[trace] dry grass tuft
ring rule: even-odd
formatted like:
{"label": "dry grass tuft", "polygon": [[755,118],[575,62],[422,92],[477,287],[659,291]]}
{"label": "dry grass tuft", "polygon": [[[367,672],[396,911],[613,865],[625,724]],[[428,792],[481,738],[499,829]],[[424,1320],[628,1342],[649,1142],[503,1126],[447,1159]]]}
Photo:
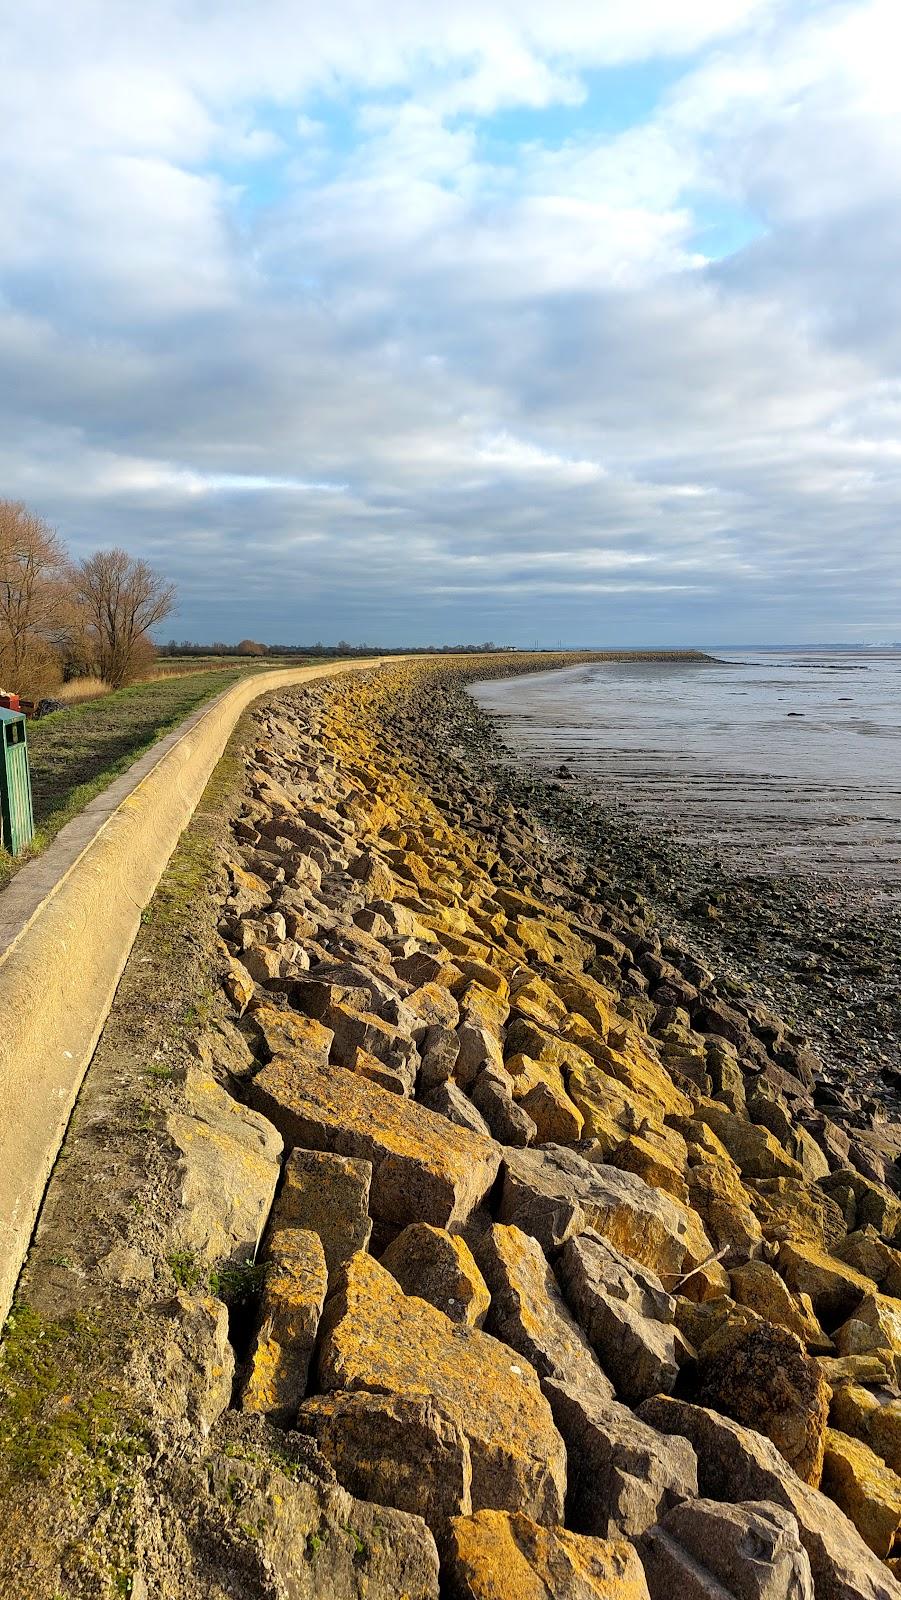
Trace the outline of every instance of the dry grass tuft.
{"label": "dry grass tuft", "polygon": [[103,680],[95,676],[86,676],[73,679],[61,685],[53,691],[53,698],[57,699],[66,704],[72,704],[97,698],[110,692],[109,687]]}

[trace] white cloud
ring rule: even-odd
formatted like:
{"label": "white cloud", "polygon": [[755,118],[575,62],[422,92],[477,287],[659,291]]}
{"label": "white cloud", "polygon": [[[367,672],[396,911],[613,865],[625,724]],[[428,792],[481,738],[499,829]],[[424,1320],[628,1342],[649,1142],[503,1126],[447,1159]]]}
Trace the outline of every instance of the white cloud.
{"label": "white cloud", "polygon": [[[0,248],[0,454],[4,491],[32,498],[82,550],[111,537],[147,551],[178,577],[192,631],[383,636],[513,635],[722,637],[723,631],[826,632],[852,608],[862,627],[890,625],[899,565],[901,294],[896,273],[901,121],[892,73],[901,24],[886,0],[651,0],[626,8],[616,0],[465,0],[439,14],[413,0],[315,5],[164,0],[143,10],[88,0],[60,9],[35,0],[9,23],[0,122],[0,173],[6,205]],[[669,58],[676,80],[644,116],[610,130],[591,70]],[[512,107],[522,136],[500,149],[490,116]],[[731,218],[757,237],[730,255]],[[552,138],[536,107],[566,113]]]}

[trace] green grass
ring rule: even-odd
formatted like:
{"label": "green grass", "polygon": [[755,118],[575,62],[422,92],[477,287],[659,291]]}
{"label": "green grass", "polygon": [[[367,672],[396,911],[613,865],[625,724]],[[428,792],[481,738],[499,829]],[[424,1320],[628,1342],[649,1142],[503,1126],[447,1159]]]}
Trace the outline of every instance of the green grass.
{"label": "green grass", "polygon": [[36,833],[29,850],[14,860],[0,849],[0,889],[23,862],[43,850],[60,829],[162,737],[173,730],[195,710],[250,672],[261,672],[260,662],[254,662],[140,683],[56,713],[29,724],[28,736]]}

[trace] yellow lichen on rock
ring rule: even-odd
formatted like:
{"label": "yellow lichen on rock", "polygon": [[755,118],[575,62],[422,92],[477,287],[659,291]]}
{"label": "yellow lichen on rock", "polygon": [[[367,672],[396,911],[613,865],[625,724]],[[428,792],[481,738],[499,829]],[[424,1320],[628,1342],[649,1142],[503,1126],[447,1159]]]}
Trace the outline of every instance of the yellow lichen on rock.
{"label": "yellow lichen on rock", "polygon": [[329,1302],[322,1320],[318,1369],[320,1385],[325,1390],[355,1390],[434,1398],[468,1438],[472,1460],[472,1500],[475,1508],[521,1509],[540,1522],[556,1522],[562,1515],[566,1478],[566,1454],[531,1364],[498,1341],[473,1328],[453,1322],[422,1299],[406,1296],[391,1275],[369,1256],[354,1256]]}
{"label": "yellow lichen on rock", "polygon": [[866,1444],[830,1427],[827,1433],[822,1485],[855,1525],[870,1548],[883,1559],[890,1554],[901,1523],[901,1479]]}
{"label": "yellow lichen on rock", "polygon": [[550,1600],[638,1600],[648,1600],[648,1590],[641,1561],[635,1548],[624,1540],[602,1540],[573,1533],[563,1527],[544,1528],[521,1516],[486,1510],[468,1518],[455,1518],[452,1524],[452,1546],[448,1561],[453,1600]]}

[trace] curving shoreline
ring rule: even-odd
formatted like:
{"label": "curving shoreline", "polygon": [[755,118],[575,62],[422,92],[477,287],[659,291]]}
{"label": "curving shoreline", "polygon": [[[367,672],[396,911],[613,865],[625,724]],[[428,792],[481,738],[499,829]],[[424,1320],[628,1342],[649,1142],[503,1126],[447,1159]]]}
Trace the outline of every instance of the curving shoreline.
{"label": "curving shoreline", "polygon": [[546,1590],[560,1600],[670,1598],[689,1572],[746,1594],[748,1549],[768,1551],[770,1594],[781,1600],[897,1600],[894,1545],[901,1525],[900,1363],[901,1202],[880,1178],[878,1143],[812,1104],[817,1066],[804,1042],[765,1009],[724,989],[716,973],[658,939],[641,903],[470,766],[462,733],[468,665],[419,662],[297,690],[251,714],[142,928],[44,1204],[0,1370],[0,1471],[4,1500],[0,1594],[91,1598],[117,1592],[163,1600],[321,1600],[505,1596]]}
{"label": "curving shoreline", "polygon": [[896,980],[901,964],[901,929],[893,900],[882,901],[875,885],[857,884],[825,872],[754,871],[748,862],[686,832],[668,816],[652,823],[594,783],[569,777],[560,783],[546,761],[522,754],[505,743],[505,726],[477,705],[455,705],[450,719],[468,753],[476,782],[479,774],[534,809],[574,847],[604,861],[619,883],[648,901],[655,923],[780,1010],[811,1038],[829,1076],[830,1089],[871,1128],[901,1113],[901,997]]}

